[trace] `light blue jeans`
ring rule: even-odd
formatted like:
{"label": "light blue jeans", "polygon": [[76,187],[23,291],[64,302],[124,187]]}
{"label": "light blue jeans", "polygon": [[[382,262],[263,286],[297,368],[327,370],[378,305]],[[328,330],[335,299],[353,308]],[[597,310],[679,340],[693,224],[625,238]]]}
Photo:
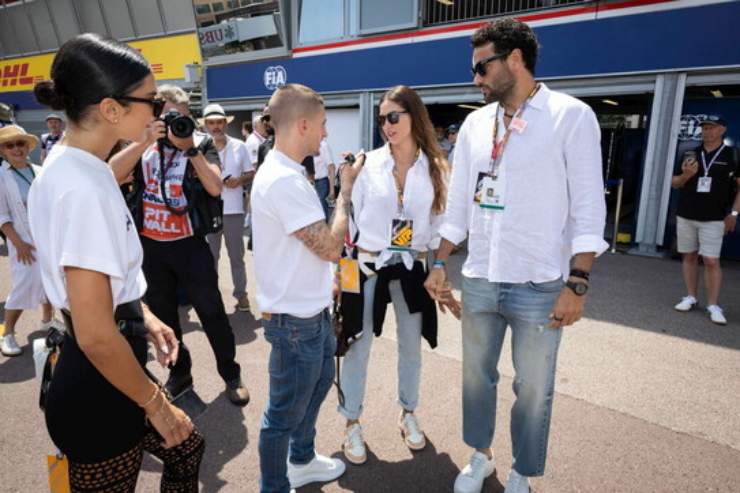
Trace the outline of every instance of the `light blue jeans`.
{"label": "light blue jeans", "polygon": [[516,398],[511,413],[511,433],[514,467],[522,476],[540,476],[544,474],[547,451],[557,356],[562,330],[549,328],[549,316],[563,286],[562,279],[541,283],[492,283],[484,279],[463,277],[462,291],[463,295],[463,437],[466,444],[479,450],[491,447],[495,430],[498,374],[497,367],[507,326],[512,328],[512,355],[515,372],[513,387]]}
{"label": "light blue jeans", "polygon": [[[408,411],[414,411],[418,405],[421,362],[421,336],[422,312],[411,314],[404,299],[399,280],[389,282],[389,289],[397,323],[398,355],[397,369],[398,373],[398,404]],[[352,345],[343,360],[341,371],[341,386],[345,399],[344,406],[339,405],[338,410],[346,419],[357,420],[361,416],[366,385],[367,369],[373,337],[373,297],[378,276],[371,276],[364,285],[363,335]]]}

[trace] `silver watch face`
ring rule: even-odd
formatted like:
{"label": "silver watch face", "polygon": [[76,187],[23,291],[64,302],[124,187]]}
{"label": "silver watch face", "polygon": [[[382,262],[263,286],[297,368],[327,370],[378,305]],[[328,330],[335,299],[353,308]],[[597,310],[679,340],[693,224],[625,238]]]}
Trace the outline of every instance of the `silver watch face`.
{"label": "silver watch face", "polygon": [[584,283],[576,283],[575,289],[576,293],[577,294],[582,295],[586,293],[588,289],[588,286]]}

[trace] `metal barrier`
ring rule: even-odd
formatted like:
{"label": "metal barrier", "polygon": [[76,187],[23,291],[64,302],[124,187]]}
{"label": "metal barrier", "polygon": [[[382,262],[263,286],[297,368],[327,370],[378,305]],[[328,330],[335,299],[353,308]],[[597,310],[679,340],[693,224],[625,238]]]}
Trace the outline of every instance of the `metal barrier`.
{"label": "metal barrier", "polygon": [[458,22],[512,14],[519,14],[534,11],[589,3],[593,3],[598,0],[423,0],[423,26],[431,26]]}
{"label": "metal barrier", "polygon": [[623,194],[623,188],[624,180],[621,178],[613,180],[608,180],[606,184],[605,195],[609,195],[611,193],[608,187],[616,185],[617,189],[617,195],[615,209],[614,219],[613,234],[610,252],[614,253],[618,252],[616,248],[619,231],[619,227]]}

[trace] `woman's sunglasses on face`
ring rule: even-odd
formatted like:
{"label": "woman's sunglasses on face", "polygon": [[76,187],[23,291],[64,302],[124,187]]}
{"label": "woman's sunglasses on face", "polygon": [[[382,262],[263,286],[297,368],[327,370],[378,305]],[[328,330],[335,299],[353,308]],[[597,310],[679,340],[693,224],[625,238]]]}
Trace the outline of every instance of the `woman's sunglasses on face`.
{"label": "woman's sunglasses on face", "polygon": [[154,118],[159,118],[163,110],[166,103],[164,99],[159,98],[155,98],[149,99],[130,96],[120,96],[112,98],[121,101],[126,101],[143,103],[148,104],[152,107],[153,114]]}
{"label": "woman's sunglasses on face", "polygon": [[383,127],[387,121],[389,123],[393,125],[397,124],[400,120],[400,115],[409,112],[405,111],[392,111],[384,115],[378,115],[378,122],[380,127]]}
{"label": "woman's sunglasses on face", "polygon": [[18,140],[20,141],[13,142],[9,142],[2,144],[5,149],[11,150],[17,147],[20,148],[25,148],[26,146],[26,142],[22,140]]}
{"label": "woman's sunglasses on face", "polygon": [[473,76],[480,75],[481,77],[485,77],[487,73],[487,64],[493,61],[507,57],[511,53],[509,52],[493,55],[479,61],[471,68],[471,72]]}

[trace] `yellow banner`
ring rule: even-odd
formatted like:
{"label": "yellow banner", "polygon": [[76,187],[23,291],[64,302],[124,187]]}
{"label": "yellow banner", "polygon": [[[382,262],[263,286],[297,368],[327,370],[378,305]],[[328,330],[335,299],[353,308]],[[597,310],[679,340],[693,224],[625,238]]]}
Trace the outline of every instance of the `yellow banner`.
{"label": "yellow banner", "polygon": [[[139,50],[149,62],[156,79],[161,80],[182,79],[185,75],[185,64],[201,63],[198,39],[195,33],[130,42],[131,46]],[[4,60],[0,60],[0,92],[31,91],[35,83],[49,78],[51,67],[55,53]]]}

